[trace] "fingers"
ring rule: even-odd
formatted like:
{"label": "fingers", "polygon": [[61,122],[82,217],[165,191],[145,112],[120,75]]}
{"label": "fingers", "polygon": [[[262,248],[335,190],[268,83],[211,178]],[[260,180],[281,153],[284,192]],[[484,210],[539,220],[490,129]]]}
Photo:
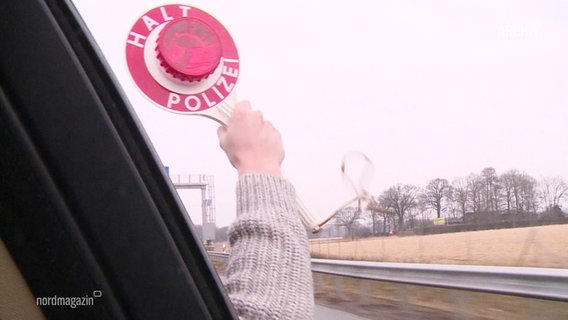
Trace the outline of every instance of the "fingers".
{"label": "fingers", "polygon": [[235,107],[231,119],[226,127],[219,127],[217,131],[220,146],[226,153],[232,165],[236,168],[239,174],[252,173],[267,173],[280,175],[280,166],[284,157],[284,152],[280,133],[271,122],[264,119],[262,112],[252,109],[249,101],[240,101]]}
{"label": "fingers", "polygon": [[238,117],[236,118],[238,118],[246,114],[252,110],[252,108],[250,102],[246,100],[245,100],[238,102],[235,106],[233,111],[232,118]]}
{"label": "fingers", "polygon": [[217,133],[219,141],[221,147],[223,147],[224,142],[227,132],[227,127],[223,126],[220,126],[219,128],[218,126]]}
{"label": "fingers", "polygon": [[247,100],[244,100],[240,101],[236,104],[235,109],[247,110],[251,110],[252,108],[250,103],[251,102]]}
{"label": "fingers", "polygon": [[[250,102],[246,100],[238,102],[235,106],[233,110],[232,115],[229,121],[228,126],[234,125],[237,122],[242,122],[242,119],[246,117],[247,113],[249,113],[252,108]],[[220,146],[223,148],[226,138],[228,130],[226,126],[221,126],[217,129],[217,133],[219,140]]]}
{"label": "fingers", "polygon": [[258,110],[253,110],[249,101],[244,100],[236,104],[231,118],[231,122],[236,123],[253,123],[255,124],[262,123],[264,120],[262,112]]}

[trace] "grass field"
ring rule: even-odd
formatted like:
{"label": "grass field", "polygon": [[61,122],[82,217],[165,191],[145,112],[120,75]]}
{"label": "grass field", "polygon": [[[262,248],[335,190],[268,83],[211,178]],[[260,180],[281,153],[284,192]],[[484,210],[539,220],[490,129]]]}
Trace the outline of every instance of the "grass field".
{"label": "grass field", "polygon": [[568,268],[568,225],[551,225],[534,227],[465,232],[419,236],[366,238],[353,241],[341,239],[310,239],[311,257],[322,258],[392,262],[479,265],[512,266],[542,267],[555,268]]}
{"label": "grass field", "polygon": [[[370,238],[351,241],[340,239],[311,239],[310,244],[313,257],[393,262],[480,265],[544,267],[555,268],[568,268],[568,224],[536,227],[493,230],[420,236]],[[344,310],[371,319],[506,319],[568,319],[568,303],[511,296],[374,281],[363,281],[359,279],[319,274],[314,274],[314,292],[318,303]]]}
{"label": "grass field", "polygon": [[[313,257],[396,262],[483,265],[545,267],[556,268],[568,268],[568,224],[536,227],[480,231],[422,236],[403,236],[372,238],[350,241],[342,239],[311,239],[310,244]],[[314,273],[314,292],[317,303],[352,313],[368,319],[498,319],[568,319],[568,302],[552,301],[469,291],[447,289],[377,281],[369,281],[353,278]],[[217,263],[216,268],[222,272],[225,266]],[[216,250],[221,250],[223,243],[216,243]]]}

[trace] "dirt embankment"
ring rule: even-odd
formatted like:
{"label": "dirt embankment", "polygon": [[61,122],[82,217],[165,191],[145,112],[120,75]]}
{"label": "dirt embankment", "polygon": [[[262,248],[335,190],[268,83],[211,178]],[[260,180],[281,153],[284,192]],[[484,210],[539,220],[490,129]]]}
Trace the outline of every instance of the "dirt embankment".
{"label": "dirt embankment", "polygon": [[568,225],[551,225],[545,226],[511,229],[489,230],[420,236],[371,238],[352,241],[317,239],[310,240],[310,246],[313,258],[322,258],[380,261],[387,262],[483,265],[564,268],[568,268]]}

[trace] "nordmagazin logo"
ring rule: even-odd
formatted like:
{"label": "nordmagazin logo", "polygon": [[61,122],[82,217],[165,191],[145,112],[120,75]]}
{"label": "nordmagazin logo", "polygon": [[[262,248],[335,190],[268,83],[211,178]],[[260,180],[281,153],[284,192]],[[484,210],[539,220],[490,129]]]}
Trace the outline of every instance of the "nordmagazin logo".
{"label": "nordmagazin logo", "polygon": [[58,296],[56,295],[48,297],[36,297],[36,304],[39,306],[66,306],[71,308],[75,308],[78,306],[93,306],[94,304],[95,298],[98,298],[102,296],[102,292],[99,290],[95,290],[92,295],[78,296],[71,297],[65,296]]}

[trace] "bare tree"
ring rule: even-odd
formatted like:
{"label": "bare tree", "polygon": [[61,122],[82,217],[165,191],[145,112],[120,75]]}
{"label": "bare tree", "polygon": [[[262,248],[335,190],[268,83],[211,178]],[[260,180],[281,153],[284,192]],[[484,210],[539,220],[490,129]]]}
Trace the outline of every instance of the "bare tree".
{"label": "bare tree", "polygon": [[514,208],[516,209],[515,195],[518,193],[517,187],[517,183],[519,172],[513,169],[506,172],[501,175],[501,180],[503,185],[504,193],[504,198],[506,207],[506,211],[509,212]]}
{"label": "bare tree", "polygon": [[336,225],[345,226],[352,240],[354,239],[353,229],[354,225],[361,215],[360,207],[345,207],[336,214],[334,218]]}
{"label": "bare tree", "polygon": [[522,203],[521,207],[523,212],[528,212],[536,214],[538,210],[539,204],[538,200],[537,183],[536,179],[531,176],[527,174],[523,174],[521,182],[521,199]]}
{"label": "bare tree", "polygon": [[445,203],[443,206],[444,209],[442,211],[446,213],[447,216],[451,219],[452,223],[458,222],[457,221],[457,220],[463,213],[462,214],[462,209],[458,202],[456,201],[456,197],[455,193],[454,188],[451,183],[449,185],[446,194],[446,198]]}
{"label": "bare tree", "polygon": [[515,213],[536,212],[538,207],[536,186],[537,184],[535,179],[527,174],[519,172],[518,170],[512,169],[501,175],[500,179],[502,182],[504,198],[507,212],[514,211]]}
{"label": "bare tree", "polygon": [[499,179],[495,169],[491,167],[488,167],[483,169],[481,174],[481,178],[483,182],[482,201],[483,201],[482,208],[487,212],[494,212],[499,210]]}
{"label": "bare tree", "polygon": [[468,196],[471,210],[474,215],[482,210],[482,195],[484,187],[484,183],[482,179],[478,175],[474,174],[470,174],[467,178],[468,193],[469,192]]}
{"label": "bare tree", "polygon": [[447,198],[450,186],[446,179],[438,178],[431,180],[425,188],[420,197],[420,198],[427,208],[430,208],[436,211],[437,218],[441,218],[442,207],[444,203],[444,199]]}
{"label": "bare tree", "polygon": [[398,219],[398,229],[402,230],[404,227],[404,222],[405,214],[412,208],[416,206],[418,202],[417,200],[419,188],[413,185],[403,185],[399,184],[388,189],[379,196],[379,203],[382,207],[394,212]]}
{"label": "bare tree", "polygon": [[562,201],[568,197],[568,183],[560,177],[546,177],[542,179],[539,185],[540,186],[539,195],[545,207],[545,211],[556,207],[561,208]]}
{"label": "bare tree", "polygon": [[372,230],[373,234],[376,234],[376,227],[379,217],[383,217],[383,232],[386,233],[387,220],[395,216],[394,212],[385,208],[381,206],[378,198],[372,198],[370,202],[368,203],[367,208],[372,220]]}
{"label": "bare tree", "polygon": [[452,198],[453,200],[461,210],[462,218],[466,216],[467,205],[469,197],[469,186],[466,180],[462,178],[455,178],[452,183]]}

